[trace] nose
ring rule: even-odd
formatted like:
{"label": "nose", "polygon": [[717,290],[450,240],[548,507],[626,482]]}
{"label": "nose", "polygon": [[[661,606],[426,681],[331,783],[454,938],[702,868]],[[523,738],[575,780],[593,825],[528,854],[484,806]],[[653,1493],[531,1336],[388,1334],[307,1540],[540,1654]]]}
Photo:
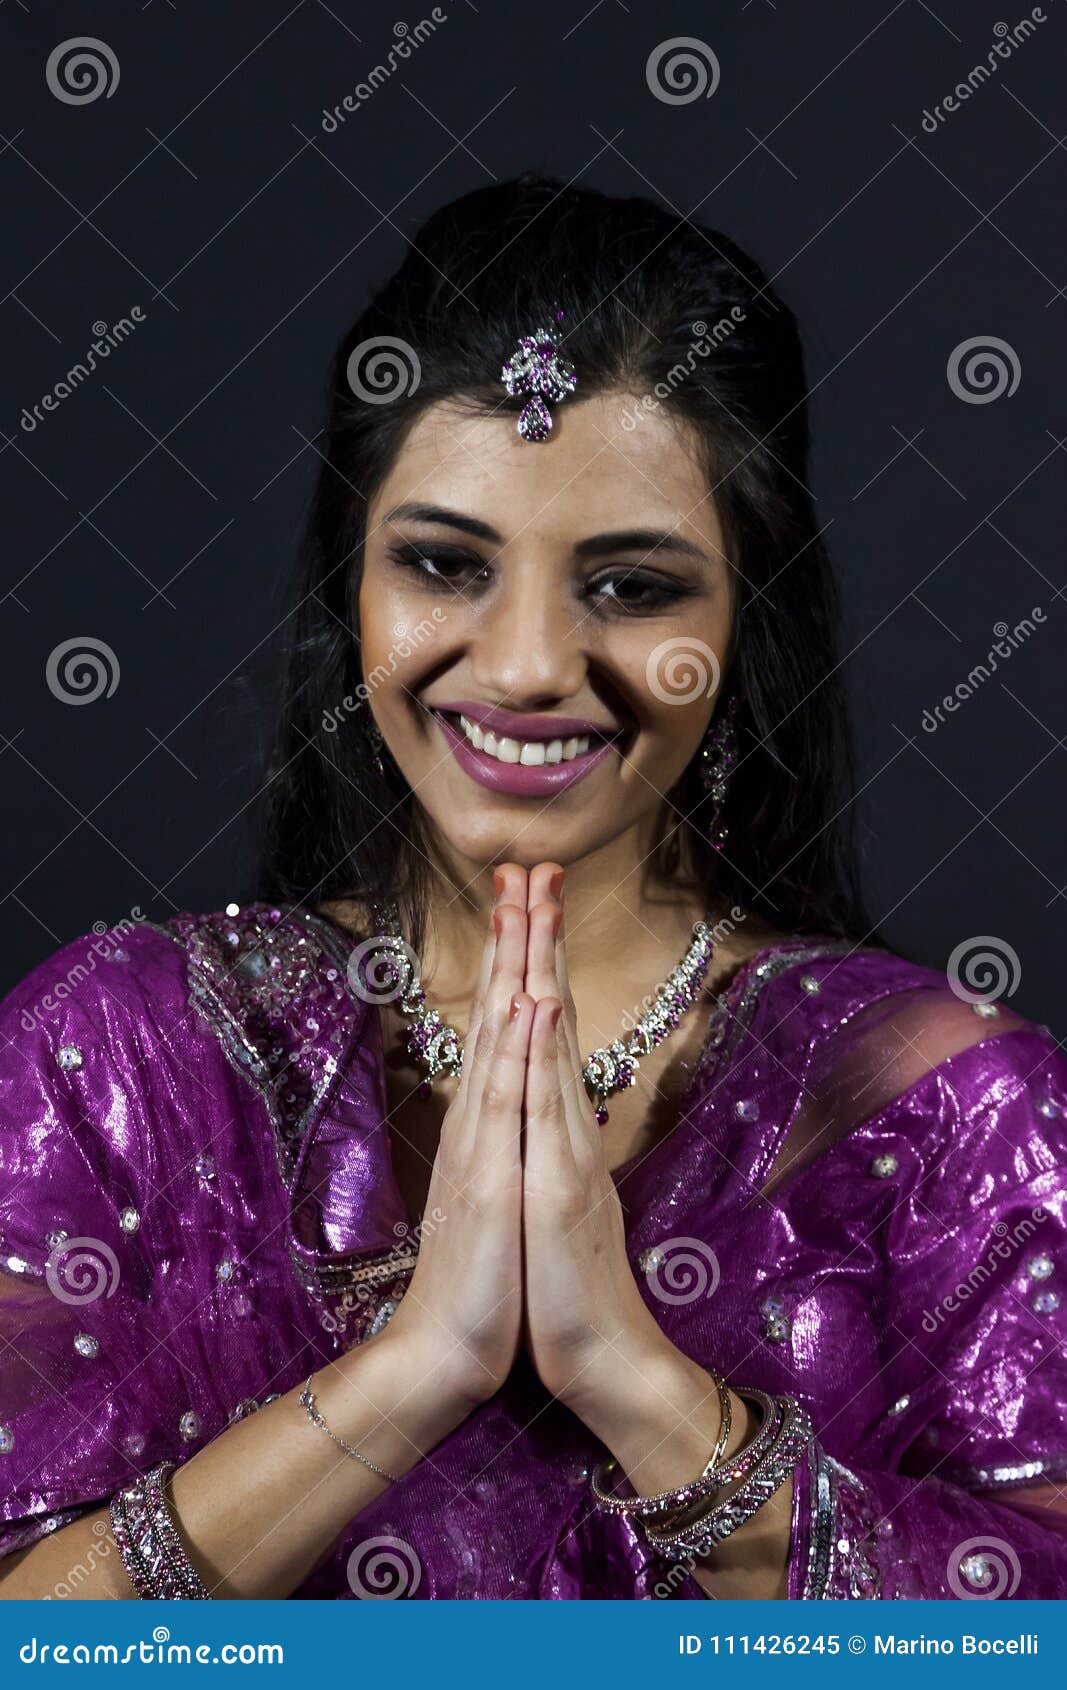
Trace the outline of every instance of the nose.
{"label": "nose", "polygon": [[550,570],[532,559],[505,572],[503,585],[491,604],[483,605],[473,638],[472,673],[482,693],[514,709],[547,707],[577,695],[584,682],[587,665],[581,619],[576,617],[561,584],[553,584]]}

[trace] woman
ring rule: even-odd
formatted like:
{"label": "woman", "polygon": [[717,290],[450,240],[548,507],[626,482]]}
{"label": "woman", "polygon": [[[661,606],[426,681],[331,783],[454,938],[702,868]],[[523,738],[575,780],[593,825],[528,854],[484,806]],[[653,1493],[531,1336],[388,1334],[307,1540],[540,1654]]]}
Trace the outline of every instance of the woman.
{"label": "woman", "polygon": [[64,946],[5,1002],[0,1210],[4,1296],[0,1401],[4,1596],[549,1598],[1054,1596],[1067,1590],[1062,1279],[1065,1065],[1051,1036],[979,993],[874,944],[854,888],[831,581],[809,491],[804,374],[795,323],[754,263],[727,240],[638,202],[529,177],[467,196],[432,217],[335,356],[284,710],[270,777],[260,898]]}

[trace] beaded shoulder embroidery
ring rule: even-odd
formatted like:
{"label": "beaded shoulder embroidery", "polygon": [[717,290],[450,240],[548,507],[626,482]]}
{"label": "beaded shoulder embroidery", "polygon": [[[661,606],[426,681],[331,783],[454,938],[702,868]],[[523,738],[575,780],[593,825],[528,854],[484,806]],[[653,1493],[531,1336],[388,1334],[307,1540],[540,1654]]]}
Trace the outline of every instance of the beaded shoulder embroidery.
{"label": "beaded shoulder embroidery", "polygon": [[211,1025],[231,1062],[263,1096],[274,1128],[279,1167],[289,1185],[307,1123],[323,1100],[365,1005],[353,1000],[348,990],[343,946],[316,916],[256,901],[234,913],[178,914],[165,925],[189,955],[189,1002]]}
{"label": "beaded shoulder embroidery", "polygon": [[716,998],[703,1045],[694,1069],[693,1079],[699,1078],[706,1083],[727,1061],[735,1050],[753,1017],[762,989],[787,969],[855,949],[845,940],[828,940],[806,944],[796,941],[770,946],[750,959],[748,965],[739,970],[733,982]]}

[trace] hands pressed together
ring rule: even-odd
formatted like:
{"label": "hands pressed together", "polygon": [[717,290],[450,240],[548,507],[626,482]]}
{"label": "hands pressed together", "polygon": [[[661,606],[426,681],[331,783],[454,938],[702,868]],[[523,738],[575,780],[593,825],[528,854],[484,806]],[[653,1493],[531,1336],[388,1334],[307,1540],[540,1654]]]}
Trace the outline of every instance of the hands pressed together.
{"label": "hands pressed together", "polygon": [[523,1343],[546,1389],[572,1409],[619,1458],[635,1483],[680,1469],[698,1471],[717,1434],[718,1411],[707,1373],[670,1342],[643,1300],[627,1256],[622,1211],[584,1080],[563,938],[562,867],[546,862],[529,871],[510,863],[495,871],[496,898],[472,1008],[458,1088],[444,1119],[424,1212],[442,1218],[422,1228],[419,1260],[407,1293],[387,1330],[395,1337],[416,1338],[426,1360],[473,1407],[501,1387]]}

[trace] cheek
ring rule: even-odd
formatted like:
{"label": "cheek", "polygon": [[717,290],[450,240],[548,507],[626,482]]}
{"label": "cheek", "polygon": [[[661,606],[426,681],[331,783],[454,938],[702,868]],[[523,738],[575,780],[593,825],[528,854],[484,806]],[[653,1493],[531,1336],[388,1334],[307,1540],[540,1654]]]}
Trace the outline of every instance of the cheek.
{"label": "cheek", "polygon": [[439,605],[430,604],[425,596],[412,593],[386,575],[367,571],[359,596],[361,654],[364,682],[370,689],[374,711],[383,721],[410,714],[412,697],[428,673],[443,659],[448,637],[449,614]]}
{"label": "cheek", "polygon": [[411,607],[405,603],[404,595],[398,592],[389,577],[368,568],[363,580],[359,597],[360,634],[364,664],[369,671],[376,663],[387,661],[391,647],[407,622],[411,620]]}
{"label": "cheek", "polygon": [[670,634],[649,645],[645,654],[641,677],[648,708],[652,715],[670,722],[673,716],[675,729],[681,728],[684,718],[691,716],[700,719],[709,713],[721,684],[726,653],[726,633],[712,625],[703,630]]}
{"label": "cheek", "polygon": [[639,730],[630,758],[640,779],[656,792],[668,792],[697,752],[705,736],[721,684],[729,646],[730,624],[728,614],[718,615],[706,605],[699,611],[688,609],[679,618],[629,633],[622,652]]}
{"label": "cheek", "polygon": [[698,608],[689,607],[676,618],[617,632],[611,643],[612,665],[620,680],[624,679],[638,726],[638,754],[643,743],[651,756],[667,755],[676,763],[675,748],[684,762],[701,740],[721,685],[728,648],[730,628],[728,614],[719,615],[706,604]]}

